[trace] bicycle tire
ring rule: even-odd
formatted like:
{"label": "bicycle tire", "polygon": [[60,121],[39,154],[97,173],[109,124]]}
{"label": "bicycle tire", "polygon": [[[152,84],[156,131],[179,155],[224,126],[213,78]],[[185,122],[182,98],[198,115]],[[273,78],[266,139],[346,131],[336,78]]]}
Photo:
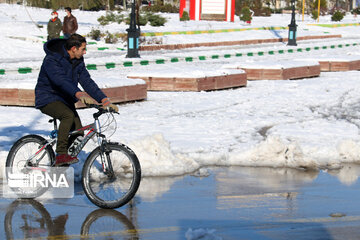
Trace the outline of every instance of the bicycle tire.
{"label": "bicycle tire", "polygon": [[[22,226],[21,231],[17,231],[14,227],[20,228],[21,227],[14,217],[16,218],[18,214],[20,218],[24,220],[24,215],[32,216],[36,218],[34,221],[30,221],[30,226],[36,225],[40,225],[38,227],[46,231],[41,237],[47,237],[52,235],[52,221],[51,217],[49,213],[43,205],[37,201],[32,199],[18,199],[11,203],[9,207],[7,207],[7,211],[4,220],[4,226],[6,237],[6,239],[10,239],[29,238],[36,237],[34,236],[27,236],[28,233],[24,232],[24,227]],[[32,228],[28,227],[30,231],[31,233],[31,229]],[[22,234],[24,236],[17,236]],[[29,222],[25,223],[29,225]],[[24,213],[25,210],[27,214]],[[13,224],[13,220],[15,221]]]}
{"label": "bicycle tire", "polygon": [[[15,142],[10,150],[6,160],[6,167],[11,169],[11,173],[22,173],[26,160],[32,156],[48,142],[42,137],[37,135],[26,135]],[[13,187],[12,190],[21,198],[34,198],[40,196],[47,191],[47,188],[27,188]],[[34,167],[48,167],[52,166],[55,160],[55,155],[53,149],[49,144],[43,151],[38,157],[42,158],[39,165]],[[9,179],[8,173],[10,172],[6,171],[6,178]]]}
{"label": "bicycle tire", "polygon": [[[90,213],[86,218],[83,223],[81,227],[81,239],[92,239],[98,235],[103,235],[101,234],[105,232],[113,234],[112,235],[108,235],[110,238],[123,237],[122,239],[139,239],[138,233],[136,228],[130,220],[123,214],[113,209],[97,209]],[[118,225],[122,225],[119,227]],[[100,225],[103,224],[104,226]]]}
{"label": "bicycle tire", "polygon": [[101,164],[101,156],[102,152],[100,147],[97,148],[90,153],[84,164],[82,172],[82,185],[86,195],[90,201],[99,207],[111,209],[121,207],[130,201],[134,196],[139,188],[141,177],[141,168],[137,157],[133,151],[123,144],[107,143],[106,149],[110,150],[109,155],[116,179],[111,179],[103,172],[103,168]]}

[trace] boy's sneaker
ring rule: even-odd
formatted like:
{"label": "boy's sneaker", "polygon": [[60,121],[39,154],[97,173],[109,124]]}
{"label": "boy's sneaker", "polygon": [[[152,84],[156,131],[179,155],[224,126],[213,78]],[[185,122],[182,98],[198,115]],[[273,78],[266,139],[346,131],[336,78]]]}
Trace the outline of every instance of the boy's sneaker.
{"label": "boy's sneaker", "polygon": [[55,166],[59,166],[73,164],[78,162],[78,159],[75,157],[73,157],[67,154],[60,154],[56,156],[56,159]]}

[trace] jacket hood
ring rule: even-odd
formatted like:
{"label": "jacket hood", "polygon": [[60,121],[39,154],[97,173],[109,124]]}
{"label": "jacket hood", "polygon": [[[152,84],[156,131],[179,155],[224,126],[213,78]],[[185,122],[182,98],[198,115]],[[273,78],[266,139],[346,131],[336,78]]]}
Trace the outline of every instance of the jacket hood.
{"label": "jacket hood", "polygon": [[44,44],[44,50],[47,55],[57,55],[64,56],[68,55],[66,51],[65,50],[64,46],[66,42],[66,40],[64,39],[52,39]]}

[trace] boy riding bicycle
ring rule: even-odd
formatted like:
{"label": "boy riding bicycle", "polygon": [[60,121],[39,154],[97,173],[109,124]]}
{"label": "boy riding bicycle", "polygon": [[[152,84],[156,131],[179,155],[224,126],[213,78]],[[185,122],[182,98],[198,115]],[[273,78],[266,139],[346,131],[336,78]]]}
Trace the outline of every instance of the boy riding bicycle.
{"label": "boy riding bicycle", "polygon": [[[56,148],[56,159],[55,166],[59,166],[78,162],[78,158],[68,155],[68,148],[70,143],[68,135],[70,131],[81,128],[81,122],[75,107],[75,102],[80,101],[86,104],[94,103],[93,98],[107,108],[111,108],[118,113],[118,107],[110,102],[109,98],[104,94],[92,79],[85,65],[83,55],[86,54],[86,39],[78,34],[72,34],[69,39],[54,39],[49,41],[44,44],[44,50],[46,54],[41,67],[37,83],[35,89],[35,107],[45,114],[60,120],[58,132],[58,140]],[[82,87],[92,98],[89,98],[78,86],[79,82]]]}

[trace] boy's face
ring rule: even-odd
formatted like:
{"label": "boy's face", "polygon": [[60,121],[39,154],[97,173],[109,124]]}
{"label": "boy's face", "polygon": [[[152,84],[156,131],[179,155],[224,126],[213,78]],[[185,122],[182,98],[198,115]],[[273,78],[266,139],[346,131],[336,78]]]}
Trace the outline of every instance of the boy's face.
{"label": "boy's face", "polygon": [[73,47],[72,49],[74,58],[80,59],[84,55],[86,54],[86,43],[84,42],[79,48]]}

